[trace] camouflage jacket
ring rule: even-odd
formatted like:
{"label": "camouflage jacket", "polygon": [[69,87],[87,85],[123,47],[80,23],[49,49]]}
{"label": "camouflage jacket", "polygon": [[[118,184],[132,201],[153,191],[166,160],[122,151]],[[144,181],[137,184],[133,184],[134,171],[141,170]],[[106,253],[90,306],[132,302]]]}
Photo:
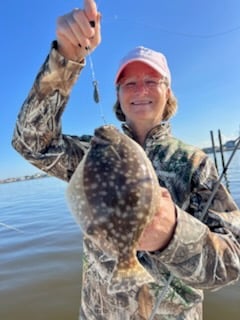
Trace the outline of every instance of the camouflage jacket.
{"label": "camouflage jacket", "polygon": [[[240,271],[240,213],[235,203],[224,187],[220,185],[211,205],[204,218],[200,216],[218,178],[212,161],[200,150],[185,144],[171,136],[169,124],[160,124],[149,133],[146,139],[144,148],[154,167],[158,176],[160,184],[169,190],[177,208],[177,226],[172,239],[164,250],[157,252],[139,252],[138,257],[143,266],[151,273],[156,281],[138,289],[109,296],[106,290],[114,263],[110,260],[88,240],[84,239],[83,271],[80,316],[80,320],[148,320],[155,305],[156,299],[165,287],[171,273],[173,278],[159,307],[156,311],[154,320],[168,320],[177,319],[198,320],[202,319],[202,313],[203,289],[216,289],[239,280]],[[64,135],[61,129],[61,116],[67,103],[70,92],[85,64],[65,60],[53,46],[51,51],[39,72],[32,88],[19,113],[13,137],[13,147],[32,164],[51,175],[68,182],[89,146],[90,136],[81,137]],[[131,130],[124,125],[124,132],[132,137]]]}

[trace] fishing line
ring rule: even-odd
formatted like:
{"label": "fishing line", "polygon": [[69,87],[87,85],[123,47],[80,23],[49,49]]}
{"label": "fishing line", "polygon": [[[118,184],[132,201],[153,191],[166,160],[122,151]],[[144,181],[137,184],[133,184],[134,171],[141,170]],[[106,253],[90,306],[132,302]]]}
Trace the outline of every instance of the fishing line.
{"label": "fishing line", "polygon": [[16,231],[20,233],[25,233],[23,231],[19,229],[14,227],[1,222],[0,221],[0,226],[2,226],[10,230],[12,230]]}
{"label": "fishing line", "polygon": [[101,119],[102,117],[103,122],[105,125],[107,124],[103,110],[102,104],[100,98],[99,87],[98,82],[95,75],[95,69],[94,67],[92,58],[88,47],[88,58],[90,66],[91,74],[92,78],[93,90],[93,98],[95,102],[95,103],[99,104],[99,108]]}
{"label": "fishing line", "polygon": [[240,30],[240,25],[234,26],[236,27],[231,28],[221,31],[213,33],[205,34],[201,34],[184,32],[173,30],[168,29],[162,26],[160,26],[156,24],[145,23],[144,21],[135,19],[134,21],[130,20],[126,18],[119,18],[118,15],[114,15],[114,17],[112,18],[106,19],[102,22],[109,23],[115,23],[117,19],[120,22],[126,22],[132,24],[140,25],[144,27],[149,27],[147,28],[155,29],[167,34],[172,35],[184,37],[193,38],[205,39],[214,38],[226,35]]}
{"label": "fishing line", "polygon": [[[101,117],[104,124],[106,125],[107,123],[103,110],[103,109],[100,97],[99,86],[98,82],[95,75],[95,70],[92,58],[89,47],[87,47],[88,56],[88,60],[89,60],[91,74],[93,87],[93,99],[95,102],[95,103],[99,104],[100,117]],[[100,3],[101,1],[96,2],[97,6],[98,10],[99,10]]]}

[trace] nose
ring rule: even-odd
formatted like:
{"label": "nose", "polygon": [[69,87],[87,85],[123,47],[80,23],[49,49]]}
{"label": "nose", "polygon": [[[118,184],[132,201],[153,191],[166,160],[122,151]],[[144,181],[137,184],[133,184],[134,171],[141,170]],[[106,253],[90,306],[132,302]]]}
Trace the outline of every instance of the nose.
{"label": "nose", "polygon": [[143,81],[139,81],[136,83],[135,90],[135,91],[140,92],[144,91],[143,92],[147,91],[148,93],[149,89],[145,82]]}

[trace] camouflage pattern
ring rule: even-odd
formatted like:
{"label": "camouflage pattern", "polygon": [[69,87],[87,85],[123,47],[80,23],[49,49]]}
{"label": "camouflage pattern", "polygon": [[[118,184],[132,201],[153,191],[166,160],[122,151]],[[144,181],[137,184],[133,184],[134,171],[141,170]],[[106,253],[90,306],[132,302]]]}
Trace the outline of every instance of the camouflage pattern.
{"label": "camouflage pattern", "polygon": [[[205,153],[172,137],[170,133],[170,127],[168,123],[163,123],[154,128],[148,135],[145,142],[144,148],[156,171],[160,184],[169,190],[176,205],[177,211],[177,226],[173,238],[164,250],[157,252],[138,252],[138,258],[141,263],[154,278],[154,283],[146,284],[137,289],[112,295],[107,294],[108,281],[114,264],[110,259],[89,240],[84,239],[83,271],[80,316],[80,320],[148,320],[157,298],[165,286],[170,274],[175,275],[161,304],[155,315],[154,320],[202,320],[202,313],[203,289],[217,289],[237,281],[240,274],[240,213],[235,203],[223,185],[220,186],[210,207],[203,221],[201,221],[201,213],[218,179],[214,165]],[[85,63],[77,63],[67,60],[60,56],[54,43],[51,51],[43,65],[26,100],[18,116],[13,138],[13,145],[15,149],[34,165],[49,174],[64,180],[68,182],[89,146],[90,136],[77,137],[62,134],[61,127],[61,116],[67,103],[70,92]],[[131,130],[124,124],[123,129],[128,136],[133,137]]]}

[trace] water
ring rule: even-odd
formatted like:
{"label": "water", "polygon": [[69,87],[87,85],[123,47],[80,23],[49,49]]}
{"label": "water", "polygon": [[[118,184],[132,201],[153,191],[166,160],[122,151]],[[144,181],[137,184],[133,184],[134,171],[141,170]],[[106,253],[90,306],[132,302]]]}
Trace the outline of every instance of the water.
{"label": "water", "polygon": [[[226,287],[218,291],[205,293],[204,314],[204,320],[240,320],[240,282],[232,286]],[[240,208],[240,150],[238,150],[235,155],[233,159],[227,172],[227,177],[230,191],[234,199]],[[222,172],[220,153],[217,153],[217,160],[220,173]],[[225,164],[226,164],[232,152],[224,152]],[[222,182],[225,182],[224,178]]]}
{"label": "water", "polygon": [[0,226],[1,239],[0,244],[0,320],[15,320],[19,319],[32,320],[74,320],[78,319],[80,289],[81,259],[81,237],[80,230],[69,213],[64,200],[65,183],[53,178],[44,179],[0,185],[0,221],[18,228],[21,233]]}
{"label": "water", "polygon": [[[40,179],[0,185],[0,222],[8,224],[20,230],[19,232],[8,229],[0,225],[0,320],[77,320],[80,296],[81,256],[81,232],[67,208],[64,195],[66,187],[65,183],[57,179],[51,178]],[[240,283],[214,292],[206,293],[204,308],[204,320],[240,320]],[[228,178],[230,182],[230,190],[236,202],[240,205],[240,151],[238,151],[231,164],[228,174]],[[230,153],[226,153],[226,162],[228,157]]]}

